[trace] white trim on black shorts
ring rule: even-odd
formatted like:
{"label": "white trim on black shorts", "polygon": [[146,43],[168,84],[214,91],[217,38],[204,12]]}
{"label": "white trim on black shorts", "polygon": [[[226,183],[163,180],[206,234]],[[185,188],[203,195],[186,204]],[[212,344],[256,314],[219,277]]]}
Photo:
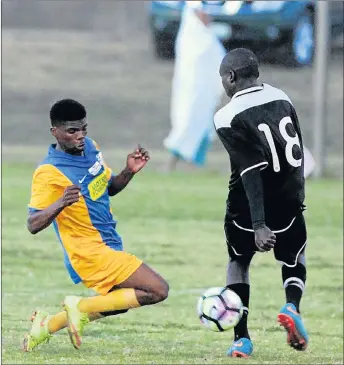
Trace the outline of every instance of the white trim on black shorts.
{"label": "white trim on black shorts", "polygon": [[[280,230],[271,231],[274,233],[281,233],[286,231],[291,227],[294,222],[296,218],[297,217],[294,217],[291,222],[287,227]],[[236,223],[234,219],[233,221],[234,225],[238,228],[245,231],[250,232],[254,232],[254,230],[252,229],[245,228]]]}
{"label": "white trim on black shorts", "polygon": [[296,256],[295,261],[293,265],[290,265],[286,263],[283,261],[277,260],[277,262],[279,262],[281,264],[291,268],[295,267],[297,265],[297,261],[300,254],[305,247],[307,243],[307,240],[298,252]]}

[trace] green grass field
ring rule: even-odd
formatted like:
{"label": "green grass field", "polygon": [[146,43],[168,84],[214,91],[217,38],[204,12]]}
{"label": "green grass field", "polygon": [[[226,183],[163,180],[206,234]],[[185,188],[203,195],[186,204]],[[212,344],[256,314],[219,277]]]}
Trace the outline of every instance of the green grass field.
{"label": "green grass field", "polygon": [[2,362],[8,364],[145,364],[222,364],[226,363],[265,364],[343,364],[343,210],[342,181],[309,181],[307,185],[308,259],[308,281],[302,308],[304,319],[310,335],[310,344],[306,353],[298,353],[286,346],[286,335],[276,323],[277,310],[284,304],[284,294],[281,283],[280,268],[271,254],[256,255],[251,271],[252,296],[249,321],[255,348],[254,356],[250,360],[228,359],[225,353],[232,340],[232,332],[216,333],[202,328],[196,315],[196,304],[198,297],[205,288],[225,284],[227,256],[222,227],[225,200],[227,192],[227,176],[202,172],[169,176],[146,171],[137,176],[126,190],[112,200],[114,213],[119,222],[118,229],[124,240],[126,250],[142,258],[168,280],[171,288],[169,298],[159,305],[134,310],[127,314],[92,323],[87,327],[82,348],[78,352],[72,347],[65,329],[56,335],[50,343],[29,354],[19,351],[20,340],[29,327],[29,319],[33,308],[43,307],[52,312],[61,311],[60,304],[66,294],[88,295],[88,290],[72,284],[63,265],[62,250],[51,228],[33,237],[26,230],[26,217],[33,166],[3,163],[2,256]]}

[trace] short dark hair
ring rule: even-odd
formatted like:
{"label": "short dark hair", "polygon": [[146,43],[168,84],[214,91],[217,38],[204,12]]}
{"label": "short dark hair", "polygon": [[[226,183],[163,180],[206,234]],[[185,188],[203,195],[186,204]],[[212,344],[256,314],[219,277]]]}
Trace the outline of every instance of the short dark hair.
{"label": "short dark hair", "polygon": [[72,99],[63,99],[58,101],[51,107],[50,112],[50,118],[52,126],[56,126],[61,125],[68,121],[72,121],[81,120],[85,118],[87,113],[85,107],[80,103]]}
{"label": "short dark hair", "polygon": [[247,79],[252,77],[259,78],[259,63],[257,58],[253,52],[248,49],[244,48],[236,48],[227,53],[222,62],[220,68],[220,75],[224,75],[228,74],[231,69],[234,72],[236,76]]}

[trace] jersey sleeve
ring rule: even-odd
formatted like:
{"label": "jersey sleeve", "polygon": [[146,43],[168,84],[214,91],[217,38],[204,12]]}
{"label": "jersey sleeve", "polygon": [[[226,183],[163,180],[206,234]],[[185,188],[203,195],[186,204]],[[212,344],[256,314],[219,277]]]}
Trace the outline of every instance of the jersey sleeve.
{"label": "jersey sleeve", "polygon": [[105,161],[105,160],[98,144],[96,141],[92,140],[93,143],[97,150],[98,151],[99,151],[101,155],[101,159],[105,169],[108,180],[110,180],[112,176],[113,177],[116,176],[112,169],[109,167]]}
{"label": "jersey sleeve", "polygon": [[63,195],[64,187],[59,176],[56,172],[54,166],[48,165],[43,165],[37,168],[33,176],[31,190],[31,198],[28,207],[30,211],[34,211],[41,210],[45,209],[55,202]]}
{"label": "jersey sleeve", "polygon": [[303,142],[301,130],[299,120],[295,109],[293,105],[291,103],[291,118],[293,122],[293,125],[297,134],[299,138],[300,143],[300,147],[302,148],[303,151]]}
{"label": "jersey sleeve", "polygon": [[238,170],[238,172],[241,176],[250,170],[256,168],[263,169],[268,166],[268,162],[264,152],[263,147],[256,143],[254,136],[252,136],[241,120],[237,120],[232,122],[230,126],[217,129],[217,133],[219,137],[230,157],[231,162]]}

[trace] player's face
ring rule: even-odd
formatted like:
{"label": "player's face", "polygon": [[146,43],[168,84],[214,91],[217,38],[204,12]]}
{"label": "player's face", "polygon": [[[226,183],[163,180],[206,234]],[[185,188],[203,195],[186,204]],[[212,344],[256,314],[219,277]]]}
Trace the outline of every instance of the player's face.
{"label": "player's face", "polygon": [[85,120],[80,120],[78,121],[71,121],[57,127],[52,127],[51,131],[53,135],[57,140],[62,150],[68,153],[73,154],[80,154],[83,152],[85,145],[85,138],[87,134],[87,124]]}

